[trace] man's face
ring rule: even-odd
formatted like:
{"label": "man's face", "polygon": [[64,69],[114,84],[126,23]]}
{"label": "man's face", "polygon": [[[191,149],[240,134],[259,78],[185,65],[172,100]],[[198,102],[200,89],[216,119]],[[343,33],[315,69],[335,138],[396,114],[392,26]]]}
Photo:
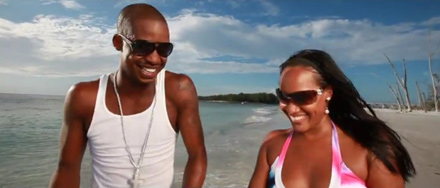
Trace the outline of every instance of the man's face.
{"label": "man's face", "polygon": [[[123,41],[122,56],[122,68],[134,81],[141,83],[153,83],[157,75],[164,67],[167,61],[167,49],[169,49],[169,32],[167,24],[164,22],[159,20],[143,19],[136,19],[131,22],[132,35],[120,37]],[[136,48],[138,46],[152,45],[147,43],[142,43],[146,41],[153,43],[159,43],[154,45],[156,49],[152,50],[149,47],[145,48],[147,53],[143,53]],[[139,40],[144,40],[135,44],[141,44],[133,46],[133,42],[141,41]],[[172,51],[172,44],[170,52]]]}

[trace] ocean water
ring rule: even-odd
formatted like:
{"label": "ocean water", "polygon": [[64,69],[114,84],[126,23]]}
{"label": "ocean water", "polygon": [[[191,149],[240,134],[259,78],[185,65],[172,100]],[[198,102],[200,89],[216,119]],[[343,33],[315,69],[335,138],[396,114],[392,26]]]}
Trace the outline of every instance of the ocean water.
{"label": "ocean water", "polygon": [[[51,176],[55,169],[58,160],[59,148],[58,140],[61,126],[64,97],[59,96],[6,94],[0,94],[0,188],[21,187],[47,187]],[[273,128],[270,122],[280,112],[277,105],[204,102],[200,101],[200,115],[204,131],[206,148],[208,153],[208,171],[204,187],[246,187],[253,169],[258,151],[258,147],[267,131]],[[176,148],[174,186],[178,188],[181,184],[183,172],[187,157],[182,140],[179,136]],[[81,187],[89,187],[91,176],[91,159],[87,149],[82,165],[81,178]]]}

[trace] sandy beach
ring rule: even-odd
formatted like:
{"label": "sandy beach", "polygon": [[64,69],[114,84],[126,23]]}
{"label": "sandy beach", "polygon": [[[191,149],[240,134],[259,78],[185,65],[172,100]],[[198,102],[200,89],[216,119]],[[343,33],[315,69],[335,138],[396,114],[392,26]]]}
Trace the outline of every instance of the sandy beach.
{"label": "sandy beach", "polygon": [[407,184],[407,188],[440,188],[440,135],[439,137],[440,129],[440,113],[435,113],[431,112],[427,113],[422,112],[400,113],[395,111],[383,110],[377,110],[378,116],[388,123],[395,130],[401,135],[403,143],[407,148],[413,160],[417,173],[416,178],[410,179],[410,183]]}
{"label": "sandy beach", "polygon": [[[242,129],[238,129],[228,133],[228,139],[224,139],[221,133],[206,136],[206,144],[208,152],[209,164],[205,187],[242,187],[246,187],[253,171],[258,151],[260,144],[266,133],[273,129],[286,128],[289,124],[283,114],[280,112],[273,116],[272,120],[262,123],[244,125]],[[378,109],[376,111],[379,117],[385,121],[395,130],[401,135],[404,144],[410,152],[417,171],[417,176],[411,179],[406,188],[440,188],[440,138],[438,134],[440,131],[440,114],[419,112],[405,113],[400,113],[396,111]],[[183,169],[186,158],[182,157],[176,159],[176,187],[180,186]],[[179,143],[177,156],[184,156],[183,145]],[[229,147],[216,147],[220,145]]]}

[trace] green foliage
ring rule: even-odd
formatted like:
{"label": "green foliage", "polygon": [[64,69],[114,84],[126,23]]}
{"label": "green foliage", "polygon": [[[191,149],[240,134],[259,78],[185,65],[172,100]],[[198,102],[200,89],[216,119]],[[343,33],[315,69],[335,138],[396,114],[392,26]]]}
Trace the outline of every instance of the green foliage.
{"label": "green foliage", "polygon": [[276,104],[278,103],[278,99],[274,94],[270,93],[248,93],[250,94],[244,93],[240,93],[238,94],[226,94],[222,95],[202,96],[198,96],[199,100],[212,101],[217,101],[238,102],[242,102],[257,103]]}

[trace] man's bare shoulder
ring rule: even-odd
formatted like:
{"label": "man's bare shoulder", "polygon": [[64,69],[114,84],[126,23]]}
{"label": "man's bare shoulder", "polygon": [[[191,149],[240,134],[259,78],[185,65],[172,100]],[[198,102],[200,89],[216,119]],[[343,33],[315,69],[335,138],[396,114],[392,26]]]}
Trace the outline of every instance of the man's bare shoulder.
{"label": "man's bare shoulder", "polygon": [[74,109],[81,109],[85,111],[89,108],[94,106],[98,89],[99,87],[99,79],[98,79],[90,81],[80,82],[79,82],[71,86],[68,91],[66,97],[66,103],[70,104]]}
{"label": "man's bare shoulder", "polygon": [[197,93],[196,88],[192,80],[189,76],[185,74],[181,74],[168,71],[167,71],[165,75],[165,80],[166,90],[165,88],[167,98],[169,99],[175,104],[179,107],[182,107],[186,106],[190,103],[194,104],[197,103]]}
{"label": "man's bare shoulder", "polygon": [[182,89],[182,87],[194,87],[194,84],[192,80],[188,75],[180,73],[175,73],[170,71],[166,71],[165,76],[167,86],[168,85],[176,87],[178,89]]}
{"label": "man's bare shoulder", "polygon": [[184,97],[186,95],[191,96],[196,94],[196,88],[192,80],[188,75],[179,73],[169,72],[171,71],[166,71],[165,78],[166,88],[166,92],[171,94],[174,95],[178,94],[180,97]]}
{"label": "man's bare shoulder", "polygon": [[68,91],[68,95],[72,96],[73,97],[87,98],[90,97],[90,94],[97,94],[98,89],[99,85],[99,79],[94,80],[82,82],[79,82],[71,86]]}

